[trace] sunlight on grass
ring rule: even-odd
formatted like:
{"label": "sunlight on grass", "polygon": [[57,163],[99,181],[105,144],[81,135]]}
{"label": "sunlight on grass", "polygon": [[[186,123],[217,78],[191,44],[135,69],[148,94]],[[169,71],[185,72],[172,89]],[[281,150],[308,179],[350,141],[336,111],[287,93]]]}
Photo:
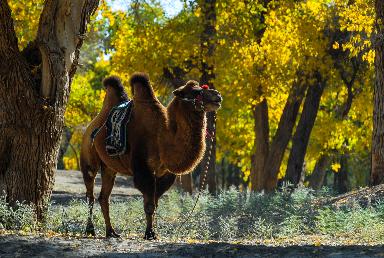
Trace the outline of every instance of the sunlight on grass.
{"label": "sunlight on grass", "polygon": [[[240,242],[287,243],[294,241],[301,242],[309,242],[315,245],[336,239],[341,241],[355,243],[361,242],[368,243],[384,241],[384,203],[378,203],[366,208],[359,207],[336,209],[329,206],[316,207],[315,202],[321,198],[329,197],[327,192],[314,192],[307,189],[300,189],[291,194],[285,191],[270,195],[251,193],[245,193],[232,189],[213,196],[205,193],[200,198],[195,211],[187,223],[180,229],[184,216],[191,210],[196,197],[172,191],[161,200],[157,214],[156,229],[164,241],[219,241]],[[49,208],[46,221],[40,225],[35,221],[32,207],[20,204],[14,210],[6,205],[5,198],[0,198],[0,230],[15,230],[26,233],[42,233],[48,235],[66,235],[82,237],[88,214],[86,202],[73,200],[68,206],[64,206],[52,204]],[[123,202],[111,202],[111,219],[116,229],[126,237],[140,237],[144,233],[145,221],[141,197],[129,197]],[[95,205],[94,220],[98,236],[104,236],[104,223],[99,206]]]}

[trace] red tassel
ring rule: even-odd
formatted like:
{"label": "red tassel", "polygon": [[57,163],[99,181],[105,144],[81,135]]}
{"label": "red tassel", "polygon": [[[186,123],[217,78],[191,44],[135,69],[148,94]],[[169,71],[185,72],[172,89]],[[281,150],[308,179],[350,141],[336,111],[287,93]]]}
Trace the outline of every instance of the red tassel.
{"label": "red tassel", "polygon": [[206,85],[202,85],[201,88],[204,89],[209,89],[209,86],[205,84]]}

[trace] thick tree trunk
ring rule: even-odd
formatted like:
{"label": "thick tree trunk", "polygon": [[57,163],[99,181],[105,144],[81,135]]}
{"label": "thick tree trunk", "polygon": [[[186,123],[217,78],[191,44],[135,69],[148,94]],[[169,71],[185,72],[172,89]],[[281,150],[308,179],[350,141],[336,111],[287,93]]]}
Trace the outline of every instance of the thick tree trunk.
{"label": "thick tree trunk", "polygon": [[[54,171],[60,139],[64,123],[63,119],[66,105],[69,96],[71,79],[76,70],[77,62],[82,41],[90,15],[94,12],[98,4],[98,0],[46,0],[44,9],[41,16],[36,40],[30,44],[27,59],[19,51],[8,4],[6,0],[0,0],[0,65],[0,192],[5,191],[7,199],[11,204],[17,201],[25,201],[35,204],[38,218],[43,218],[46,205],[52,189],[54,177]],[[36,58],[31,59],[31,52],[37,53]]]}
{"label": "thick tree trunk", "polygon": [[372,148],[372,160],[371,181],[371,185],[377,185],[384,182],[384,0],[375,0],[376,20],[376,27],[377,33],[376,42],[374,42],[375,50],[375,73],[374,96],[373,123]]}
{"label": "thick tree trunk", "polygon": [[315,190],[317,190],[321,189],[324,183],[325,178],[326,174],[326,170],[330,164],[330,160],[329,156],[323,154],[320,157],[317,161],[315,165],[315,167],[312,173],[309,178],[309,187]]}
{"label": "thick tree trunk", "polygon": [[348,156],[347,154],[343,154],[340,158],[340,169],[338,172],[334,173],[334,188],[335,192],[339,194],[347,192],[349,187],[348,180]]}
{"label": "thick tree trunk", "polygon": [[[214,67],[214,56],[216,45],[216,27],[215,29],[216,21],[216,0],[201,0],[200,4],[202,12],[203,21],[203,30],[201,36],[201,40],[200,44],[201,48],[201,78],[200,80],[201,84],[207,84],[211,88],[215,89],[213,82],[215,78]],[[207,113],[207,129],[209,133],[214,138],[207,137],[207,150],[201,164],[203,164],[202,172],[204,173],[206,164],[208,164],[208,174],[206,180],[208,184],[208,189],[210,193],[217,193],[216,166],[216,136],[215,131],[216,122],[214,113]],[[210,147],[212,151],[208,151]],[[203,184],[202,180],[199,184]],[[204,179],[202,175],[201,179]]]}
{"label": "thick tree trunk", "polygon": [[[254,152],[251,156],[251,169],[250,173],[251,191],[262,191],[264,188],[266,177],[264,166],[266,162],[269,152],[269,127],[268,106],[267,99],[265,98],[253,108],[254,130],[255,135],[254,144]],[[264,10],[261,10],[259,18],[260,29],[256,30],[255,37],[258,44],[260,44],[266,29],[265,20],[265,15],[267,14],[268,6],[271,0],[264,0],[260,2]],[[263,95],[263,91],[261,85],[258,90],[259,97]]]}
{"label": "thick tree trunk", "polygon": [[267,99],[263,99],[262,101],[255,106],[253,112],[254,124],[255,138],[254,143],[255,149],[254,153],[251,158],[251,175],[250,173],[251,189],[253,191],[263,191],[266,177],[264,166],[268,156],[269,148],[269,129],[268,106]]}
{"label": "thick tree trunk", "polygon": [[271,192],[276,188],[278,179],[278,175],[285,151],[289,142],[291,138],[293,129],[295,125],[300,106],[302,102],[305,92],[305,88],[299,79],[295,84],[292,89],[289,95],[281,116],[276,133],[271,144],[270,151],[267,159],[265,165],[265,173],[267,177],[265,181],[264,188],[267,192]]}
{"label": "thick tree trunk", "polygon": [[300,180],[303,173],[303,168],[304,160],[311,132],[315,122],[317,115],[322,94],[324,89],[325,84],[319,77],[318,84],[310,86],[307,92],[303,108],[292,142],[292,148],[289,156],[287,168],[285,178],[285,180],[289,182],[295,186],[297,186]]}

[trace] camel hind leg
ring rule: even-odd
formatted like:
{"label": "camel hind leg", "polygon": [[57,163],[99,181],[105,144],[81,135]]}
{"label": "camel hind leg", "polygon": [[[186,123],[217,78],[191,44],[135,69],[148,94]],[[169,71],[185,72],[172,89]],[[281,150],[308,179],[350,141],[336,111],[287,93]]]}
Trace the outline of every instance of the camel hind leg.
{"label": "camel hind leg", "polygon": [[88,217],[85,233],[87,234],[85,235],[90,235],[95,236],[95,228],[93,222],[93,210],[95,198],[94,193],[95,178],[97,174],[97,169],[93,168],[87,164],[84,160],[81,159],[81,170],[83,177],[84,183],[86,187],[86,200],[87,198],[89,212]]}

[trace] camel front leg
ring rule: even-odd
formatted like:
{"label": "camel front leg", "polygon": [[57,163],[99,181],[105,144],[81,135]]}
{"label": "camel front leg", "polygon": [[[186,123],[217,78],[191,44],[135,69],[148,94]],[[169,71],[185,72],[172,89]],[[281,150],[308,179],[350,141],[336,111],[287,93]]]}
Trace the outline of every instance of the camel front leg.
{"label": "camel front leg", "polygon": [[176,179],[176,175],[175,174],[167,173],[161,177],[156,179],[156,208],[157,206],[157,202],[158,200],[165,192],[169,190],[169,189],[174,183]]}
{"label": "camel front leg", "polygon": [[148,240],[152,240],[156,239],[156,235],[153,229],[154,215],[156,206],[155,205],[155,190],[156,186],[154,174],[147,169],[140,169],[135,170],[134,181],[135,187],[143,194],[144,200],[144,209],[146,216],[146,222],[147,224],[144,239]]}
{"label": "camel front leg", "polygon": [[156,240],[157,238],[155,233],[153,229],[154,220],[155,212],[155,200],[154,195],[144,195],[144,208],[146,216],[146,220],[147,224],[145,233],[144,238],[146,240]]}
{"label": "camel front leg", "polygon": [[103,166],[101,170],[102,184],[100,195],[98,200],[100,204],[103,215],[105,221],[106,231],[106,237],[112,237],[117,238],[121,236],[115,232],[114,228],[113,228],[110,220],[109,205],[110,197],[115,181],[116,174],[113,170]]}

